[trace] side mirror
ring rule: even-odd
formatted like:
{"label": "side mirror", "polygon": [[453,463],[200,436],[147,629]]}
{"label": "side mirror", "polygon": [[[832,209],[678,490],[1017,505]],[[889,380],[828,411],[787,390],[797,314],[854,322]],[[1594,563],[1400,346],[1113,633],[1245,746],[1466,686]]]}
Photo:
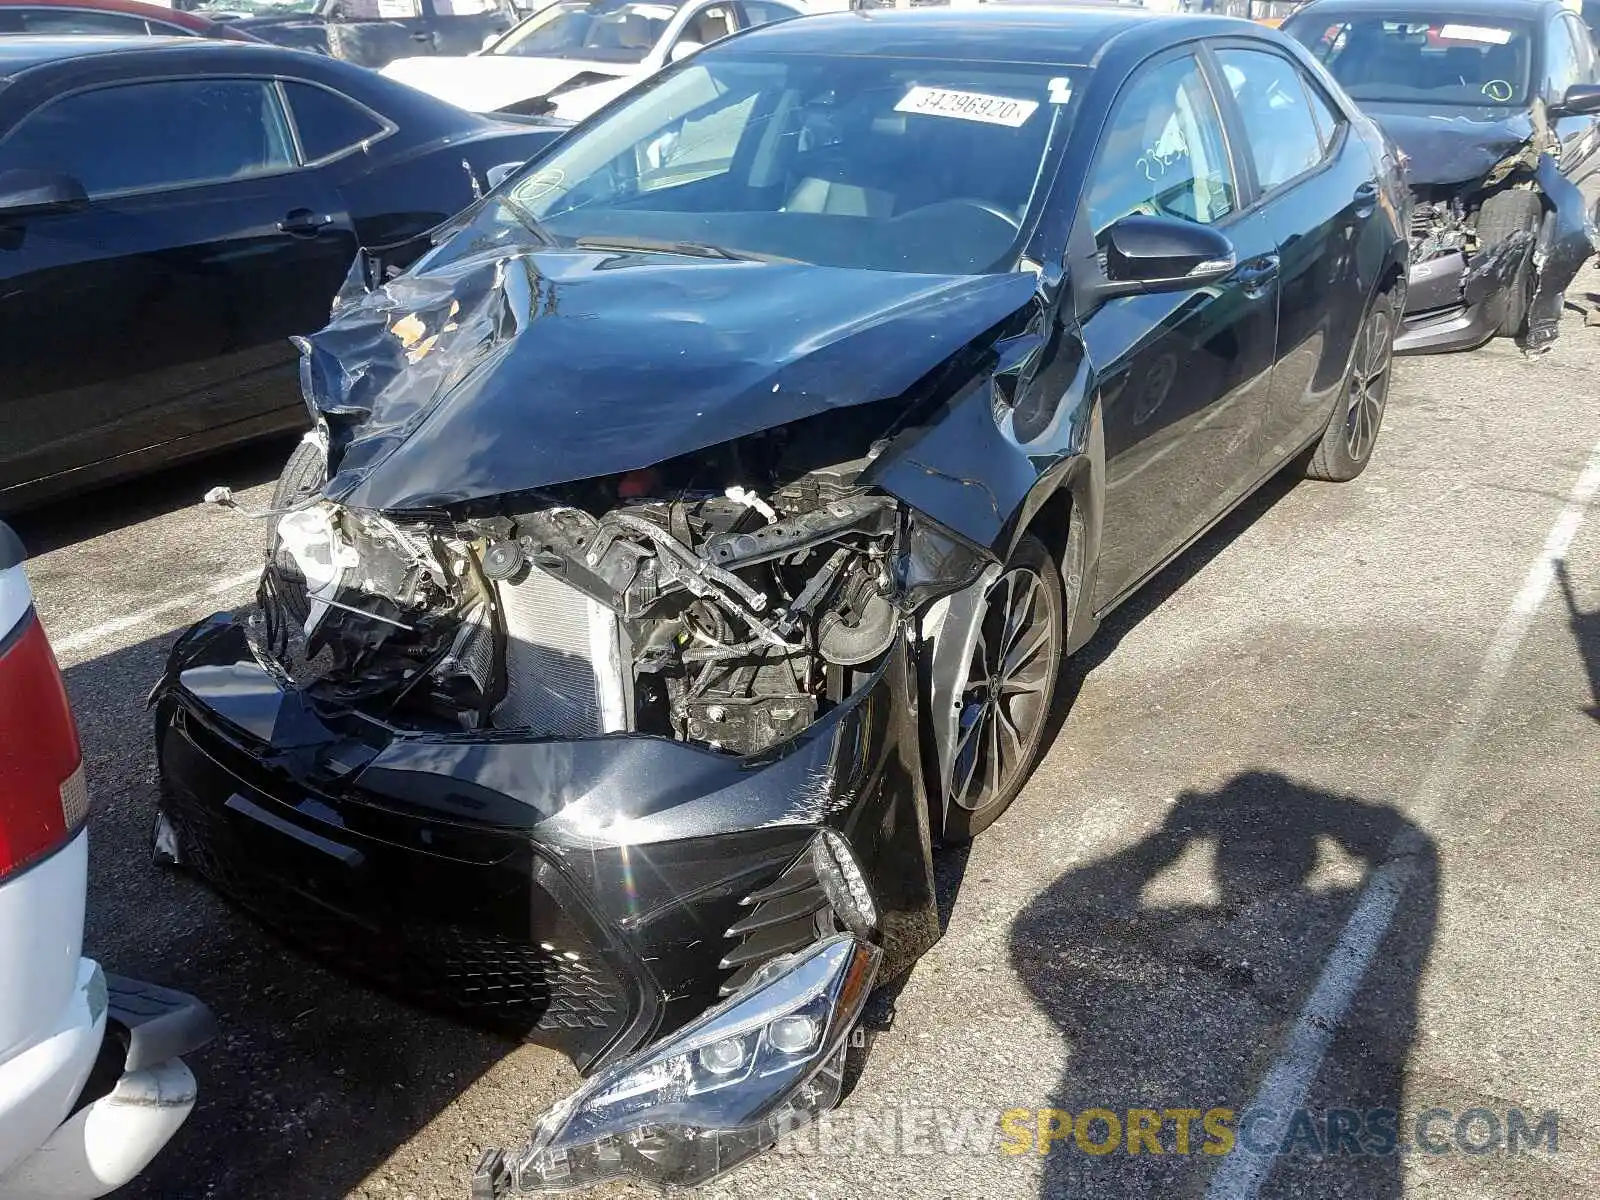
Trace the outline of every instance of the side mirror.
{"label": "side mirror", "polygon": [[521,162],[507,162],[494,165],[487,169],[485,176],[486,183],[491,190],[497,187],[509,177],[520,169],[525,164]]}
{"label": "side mirror", "polygon": [[1134,214],[1122,218],[1108,228],[1105,239],[1105,281],[1094,289],[1100,297],[1182,290],[1217,282],[1231,273],[1237,265],[1234,247],[1226,236],[1210,226],[1174,218]]}
{"label": "side mirror", "polygon": [[1550,114],[1557,117],[1594,114],[1600,111],[1600,84],[1590,83],[1578,83],[1569,87],[1560,102],[1550,107]]}
{"label": "side mirror", "polygon": [[88,205],[88,196],[81,182],[71,176],[29,169],[0,170],[0,217],[11,217],[77,210]]}
{"label": "side mirror", "polygon": [[669,54],[669,62],[675,63],[686,59],[704,48],[703,43],[687,40],[680,40],[672,48]]}

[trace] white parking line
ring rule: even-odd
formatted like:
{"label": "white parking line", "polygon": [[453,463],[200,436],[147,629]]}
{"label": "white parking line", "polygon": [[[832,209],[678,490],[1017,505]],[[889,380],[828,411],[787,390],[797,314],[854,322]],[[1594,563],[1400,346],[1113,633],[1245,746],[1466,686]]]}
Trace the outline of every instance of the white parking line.
{"label": "white parking line", "polygon": [[197,592],[168,600],[146,609],[110,620],[59,639],[52,638],[52,644],[58,658],[66,657],[111,637],[142,625],[165,614],[191,608],[208,599],[229,594],[255,582],[260,577],[260,568],[222,579]]}
{"label": "white parking line", "polygon": [[[1401,834],[1387,849],[1386,859],[1371,875],[1313,990],[1298,1015],[1281,1054],[1266,1075],[1249,1106],[1272,1116],[1257,1123],[1258,1143],[1280,1145],[1293,1111],[1302,1105],[1329,1046],[1389,928],[1403,893],[1418,870],[1416,834]],[[1438,749],[1429,770],[1408,804],[1405,812],[1418,826],[1437,814],[1450,795],[1455,778],[1491,712],[1495,700],[1556,574],[1600,489],[1600,444],[1596,444],[1506,615],[1491,640],[1455,724]],[[1206,1200],[1256,1200],[1276,1158],[1240,1151],[1225,1157],[1209,1183]]]}

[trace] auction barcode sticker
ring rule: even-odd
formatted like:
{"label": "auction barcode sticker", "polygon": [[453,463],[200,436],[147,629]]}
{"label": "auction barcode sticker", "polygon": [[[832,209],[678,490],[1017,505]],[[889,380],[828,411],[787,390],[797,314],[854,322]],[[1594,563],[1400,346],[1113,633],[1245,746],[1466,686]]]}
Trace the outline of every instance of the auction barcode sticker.
{"label": "auction barcode sticker", "polygon": [[899,112],[962,119],[1017,128],[1024,124],[1038,107],[1038,102],[993,95],[914,85],[894,108]]}
{"label": "auction barcode sticker", "polygon": [[1472,41],[1504,46],[1511,40],[1512,34],[1510,30],[1498,28],[1459,24],[1444,24],[1437,34],[1441,40],[1464,41]]}

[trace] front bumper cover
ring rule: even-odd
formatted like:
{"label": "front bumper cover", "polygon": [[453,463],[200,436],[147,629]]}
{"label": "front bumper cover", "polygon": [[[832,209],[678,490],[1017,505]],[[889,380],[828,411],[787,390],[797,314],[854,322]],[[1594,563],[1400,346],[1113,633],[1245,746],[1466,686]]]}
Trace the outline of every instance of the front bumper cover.
{"label": "front bumper cover", "polygon": [[658,737],[622,735],[570,740],[501,734],[421,734],[398,731],[363,715],[320,713],[303,694],[282,686],[252,658],[241,625],[219,614],[180,638],[153,694],[163,816],[177,834],[181,860],[276,929],[330,961],[430,1005],[564,1051],[587,1073],[680,1028],[747,981],[762,964],[850,926],[811,865],[813,841],[830,829],[846,843],[872,895],[885,979],[908,967],[938,936],[927,808],[921,780],[909,639],[902,639],[851,697],[797,737],[758,758],[738,759]]}

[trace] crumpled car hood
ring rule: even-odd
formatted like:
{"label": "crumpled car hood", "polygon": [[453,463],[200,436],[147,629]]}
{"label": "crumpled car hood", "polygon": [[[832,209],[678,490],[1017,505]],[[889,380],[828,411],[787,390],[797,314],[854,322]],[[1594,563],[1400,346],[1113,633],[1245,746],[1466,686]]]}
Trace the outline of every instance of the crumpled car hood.
{"label": "crumpled car hood", "polygon": [[1414,105],[1387,105],[1367,102],[1362,108],[1395,142],[1408,157],[1407,180],[1411,186],[1442,186],[1476,181],[1529,140],[1534,130],[1528,112],[1494,108],[1456,108],[1430,113]]}
{"label": "crumpled car hood", "polygon": [[309,402],[329,420],[332,476],[323,494],[352,507],[395,511],[425,510],[637,469],[822,412],[893,397],[1029,302],[1037,283],[1032,275],[938,276],[762,262],[687,259],[671,255],[501,244],[446,262],[431,255],[409,273],[338,307],[332,324],[303,342],[303,382]]}

